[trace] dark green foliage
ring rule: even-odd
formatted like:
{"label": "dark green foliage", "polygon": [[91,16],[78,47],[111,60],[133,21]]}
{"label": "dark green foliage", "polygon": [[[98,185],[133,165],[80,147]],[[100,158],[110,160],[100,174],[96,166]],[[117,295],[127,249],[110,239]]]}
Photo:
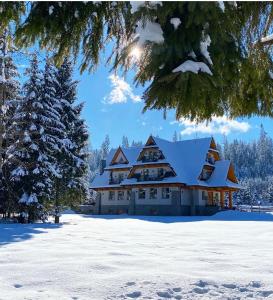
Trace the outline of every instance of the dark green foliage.
{"label": "dark green foliage", "polygon": [[[168,1],[156,4],[148,1],[132,14],[130,2],[112,2],[32,2],[25,20],[17,26],[17,40],[19,45],[29,46],[37,40],[41,46],[56,51],[56,60],[60,63],[70,53],[76,58],[81,52],[82,56],[81,71],[86,69],[93,70],[99,62],[99,55],[110,41],[113,46],[111,55],[114,59],[114,68],[123,67],[127,70],[136,67],[135,84],[148,85],[144,95],[145,104],[144,111],[148,109],[175,109],[177,118],[184,117],[199,120],[210,119],[213,115],[220,116],[225,114],[231,117],[259,115],[272,117],[273,113],[272,92],[273,87],[269,72],[273,71],[271,46],[262,42],[261,38],[272,33],[272,2],[225,2],[225,11],[221,9],[218,2],[176,2]],[[148,41],[141,45],[142,56],[134,63],[130,54],[137,41],[135,37],[135,28],[148,21],[159,24],[163,32],[164,42],[160,43]],[[173,70],[188,60],[204,63],[211,69],[212,75],[202,72],[196,74],[190,71],[173,73]],[[208,48],[213,65],[200,52],[200,43],[208,34],[212,42]],[[13,11],[10,5],[7,13],[11,19],[18,19],[19,3],[18,11],[8,14]],[[169,22],[173,18],[179,18],[181,22],[177,29]],[[195,51],[196,57],[190,56],[191,51]]]}

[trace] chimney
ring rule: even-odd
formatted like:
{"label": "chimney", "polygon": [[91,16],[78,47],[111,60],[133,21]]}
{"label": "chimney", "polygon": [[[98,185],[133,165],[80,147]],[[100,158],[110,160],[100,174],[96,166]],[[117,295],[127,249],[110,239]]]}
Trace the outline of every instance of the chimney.
{"label": "chimney", "polygon": [[100,175],[102,175],[104,171],[104,169],[106,166],[106,160],[104,159],[103,158],[100,162]]}

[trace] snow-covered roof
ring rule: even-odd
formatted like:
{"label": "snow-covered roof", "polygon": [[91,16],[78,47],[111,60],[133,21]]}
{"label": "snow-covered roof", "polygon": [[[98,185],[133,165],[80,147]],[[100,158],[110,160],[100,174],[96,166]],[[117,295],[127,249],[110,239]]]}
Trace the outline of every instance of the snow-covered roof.
{"label": "snow-covered roof", "polygon": [[[226,160],[217,160],[213,166],[214,169],[210,178],[204,181],[199,179],[204,165],[209,165],[206,161],[207,154],[209,150],[213,150],[211,146],[213,140],[212,137],[172,142],[156,137],[151,137],[163,154],[165,158],[154,162],[148,162],[136,161],[143,148],[148,146],[129,148],[121,148],[129,163],[122,166],[128,166],[130,167],[142,165],[163,163],[167,163],[172,167],[177,176],[165,178],[159,181],[153,181],[137,182],[135,178],[128,178],[123,180],[120,185],[141,184],[174,183],[179,183],[191,186],[220,187],[241,188],[238,184],[229,180],[228,177],[228,173],[230,166],[230,161]],[[110,172],[106,171],[102,175],[98,175],[91,184],[91,188],[106,187],[114,187],[114,185],[109,185],[109,180]],[[112,150],[107,159],[106,170],[116,168],[121,168],[121,164],[110,166],[109,165],[116,151]]]}

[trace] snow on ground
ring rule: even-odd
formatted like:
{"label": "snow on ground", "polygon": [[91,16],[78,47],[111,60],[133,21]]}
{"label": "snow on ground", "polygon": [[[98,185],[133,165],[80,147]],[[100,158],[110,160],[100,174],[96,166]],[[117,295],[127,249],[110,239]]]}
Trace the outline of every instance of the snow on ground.
{"label": "snow on ground", "polygon": [[47,224],[0,224],[0,299],[6,300],[29,299],[96,299],[242,299],[273,299],[273,215],[267,214],[235,212],[222,212],[212,217],[140,217],[118,216],[88,216],[71,214],[63,215],[61,225]]}

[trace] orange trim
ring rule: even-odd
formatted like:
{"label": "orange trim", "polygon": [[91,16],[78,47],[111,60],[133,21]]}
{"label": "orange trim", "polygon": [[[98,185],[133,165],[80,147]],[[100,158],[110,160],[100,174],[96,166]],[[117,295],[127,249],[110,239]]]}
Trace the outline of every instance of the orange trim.
{"label": "orange trim", "polygon": [[121,167],[119,168],[113,168],[115,169],[111,168],[106,168],[103,170],[110,171],[114,171],[112,172],[117,171],[127,171],[131,169],[131,167]]}
{"label": "orange trim", "polygon": [[213,205],[213,193],[214,192],[210,191],[208,193],[208,205]]}
{"label": "orange trim", "polygon": [[227,178],[228,179],[233,182],[236,183],[238,183],[238,181],[235,174],[234,168],[232,164],[231,163],[228,171]]}

